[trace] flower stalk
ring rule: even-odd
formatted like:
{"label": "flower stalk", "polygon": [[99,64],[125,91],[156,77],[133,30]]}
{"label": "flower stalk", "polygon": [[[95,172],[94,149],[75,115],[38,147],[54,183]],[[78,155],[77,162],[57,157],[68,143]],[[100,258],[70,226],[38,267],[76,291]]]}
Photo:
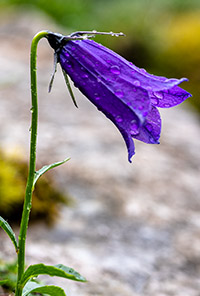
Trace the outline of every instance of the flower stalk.
{"label": "flower stalk", "polygon": [[31,48],[30,64],[31,72],[30,70],[31,82],[31,95],[32,103],[31,112],[32,116],[31,127],[31,134],[30,151],[29,170],[26,188],[24,204],[20,228],[20,231],[18,239],[18,276],[16,290],[16,296],[22,296],[22,288],[23,288],[20,284],[21,279],[24,273],[25,267],[25,247],[26,239],[28,224],[32,202],[32,194],[34,186],[34,181],[36,162],[36,150],[37,136],[38,114],[37,89],[37,77],[36,73],[37,51],[37,46],[40,39],[47,36],[48,32],[46,31],[41,31],[35,35],[32,41]]}

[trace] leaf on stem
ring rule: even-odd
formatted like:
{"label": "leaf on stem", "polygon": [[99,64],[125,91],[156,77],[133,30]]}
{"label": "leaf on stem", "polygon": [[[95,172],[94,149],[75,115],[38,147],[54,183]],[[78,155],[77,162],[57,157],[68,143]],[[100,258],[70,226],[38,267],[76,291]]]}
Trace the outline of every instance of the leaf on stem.
{"label": "leaf on stem", "polygon": [[31,281],[27,283],[23,290],[22,295],[23,296],[27,296],[31,293],[39,293],[52,296],[66,296],[66,295],[63,289],[57,286],[52,286],[54,285],[49,286],[45,285],[41,285],[35,282],[34,282]]}
{"label": "leaf on stem", "polygon": [[15,248],[16,252],[18,252],[18,243],[16,239],[15,234],[8,222],[6,221],[0,216],[0,227],[2,227],[2,228],[8,235],[13,243],[13,244]]}
{"label": "leaf on stem", "polygon": [[34,187],[37,181],[43,174],[51,169],[61,165],[68,161],[69,160],[71,159],[69,158],[64,159],[66,160],[61,161],[48,165],[43,166],[41,169],[35,172],[33,187]]}
{"label": "leaf on stem", "polygon": [[20,284],[23,286],[27,283],[27,281],[33,277],[37,277],[37,276],[42,274],[46,274],[50,276],[56,276],[65,278],[76,281],[85,282],[86,282],[86,279],[73,269],[68,267],[61,264],[55,265],[56,266],[45,265],[41,263],[40,264],[30,265],[25,272],[22,277]]}

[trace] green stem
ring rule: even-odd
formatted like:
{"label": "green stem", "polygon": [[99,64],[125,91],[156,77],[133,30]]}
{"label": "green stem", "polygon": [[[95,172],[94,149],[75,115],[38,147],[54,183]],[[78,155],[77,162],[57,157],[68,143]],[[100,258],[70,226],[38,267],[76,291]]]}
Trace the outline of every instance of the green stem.
{"label": "green stem", "polygon": [[18,276],[16,290],[16,296],[21,296],[23,287],[21,287],[20,283],[25,267],[25,246],[29,217],[32,204],[32,196],[33,188],[36,163],[36,154],[37,132],[38,114],[37,91],[37,79],[36,72],[37,50],[37,46],[40,39],[48,35],[48,31],[41,31],[35,35],[32,41],[31,48],[30,64],[31,70],[30,75],[31,73],[31,86],[32,106],[31,110],[32,116],[31,131],[30,154],[29,170],[27,183],[26,188],[25,198],[22,216],[20,228],[19,238],[18,263]]}

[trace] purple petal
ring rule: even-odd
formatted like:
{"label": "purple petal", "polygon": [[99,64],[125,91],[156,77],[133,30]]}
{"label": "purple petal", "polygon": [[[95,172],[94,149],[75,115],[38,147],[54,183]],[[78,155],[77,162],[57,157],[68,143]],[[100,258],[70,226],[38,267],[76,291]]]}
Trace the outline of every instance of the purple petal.
{"label": "purple petal", "polygon": [[151,102],[154,106],[164,108],[169,108],[177,105],[181,103],[189,97],[192,95],[178,86],[174,86],[173,88],[166,90],[155,92],[149,92],[149,97],[150,95]]}
{"label": "purple petal", "polygon": [[159,112],[156,107],[168,108],[179,104],[191,95],[177,85],[186,80],[186,78],[178,79],[169,79],[147,73],[144,69],[140,69],[111,50],[91,40],[82,40],[68,41],[63,45],[61,37],[50,32],[49,37],[50,45],[54,48],[59,58],[59,61],[64,71],[70,76],[76,87],[101,111],[114,123],[124,138],[128,151],[128,158],[130,162],[135,152],[134,142],[132,138],[151,144],[159,143],[161,128],[161,120]]}
{"label": "purple petal", "polygon": [[[97,72],[108,81],[111,80],[113,83],[116,82],[116,84],[126,82],[126,84],[131,84],[132,86],[139,87],[139,86],[148,91],[157,91],[169,89],[179,84],[184,81],[187,81],[187,78],[175,79],[168,79],[164,77],[151,74],[147,72],[143,69],[139,68],[132,63],[128,61],[121,56],[109,49],[97,43],[92,40],[88,40],[80,41],[72,41],[77,49],[78,46],[78,52],[83,54],[87,60],[86,52],[88,56],[92,67],[94,67],[93,60],[90,60],[91,56],[95,56],[95,57],[103,67],[103,69],[97,67]],[[100,71],[102,70],[107,70],[104,72]],[[68,48],[67,44],[66,46],[67,50]],[[110,67],[107,66],[110,65]]]}
{"label": "purple petal", "polygon": [[132,138],[130,134],[124,130],[121,130],[121,133],[125,141],[127,147],[128,153],[128,159],[130,163],[132,162],[131,159],[132,157],[135,153],[135,146]]}
{"label": "purple petal", "polygon": [[[134,153],[134,144],[131,135],[136,134],[141,124],[139,117],[137,115],[128,104],[125,103],[121,100],[110,90],[105,83],[100,80],[97,81],[96,75],[93,73],[87,70],[80,64],[80,60],[72,58],[72,56],[68,57],[65,52],[60,54],[60,62],[62,67],[66,73],[70,76],[74,83],[85,96],[101,111],[114,123],[121,133],[126,143],[129,155],[129,162]],[[79,78],[82,77],[82,79]]]}
{"label": "purple petal", "polygon": [[159,141],[161,129],[161,121],[160,114],[156,107],[152,106],[151,105],[151,109],[149,112],[145,122],[144,125],[139,128],[139,132],[137,135],[133,136],[136,139],[142,141],[146,143],[155,144],[159,144]]}
{"label": "purple petal", "polygon": [[107,49],[101,45],[94,42],[90,40],[85,40],[83,41],[77,40],[68,42],[64,47],[60,55],[60,61],[63,68],[63,62],[67,67],[66,60],[68,60],[68,64],[72,63],[72,58],[79,61],[80,67],[79,71],[80,75],[79,79],[85,76],[85,72],[88,77],[91,73],[95,78],[96,76],[97,81],[103,85],[107,88],[120,100],[129,106],[136,114],[140,118],[141,122],[144,122],[144,119],[148,113],[150,102],[148,91],[144,89],[133,79],[131,79],[131,67],[126,65],[122,62],[124,59],[112,51]]}

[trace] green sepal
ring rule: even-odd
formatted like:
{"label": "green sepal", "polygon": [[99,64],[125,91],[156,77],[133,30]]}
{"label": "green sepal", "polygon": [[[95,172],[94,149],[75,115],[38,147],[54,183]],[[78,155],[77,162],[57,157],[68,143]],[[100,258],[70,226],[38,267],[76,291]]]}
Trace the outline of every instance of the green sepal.
{"label": "green sepal", "polygon": [[16,239],[15,234],[8,222],[6,221],[0,216],[0,228],[1,226],[3,230],[7,233],[11,240],[15,248],[16,252],[18,252],[18,243]]}
{"label": "green sepal", "polygon": [[41,293],[42,295],[59,296],[66,296],[66,295],[63,289],[57,286],[52,285],[50,286],[46,285],[42,285],[32,281],[31,281],[27,283],[22,292],[22,296],[27,296],[31,294],[29,293]]}
{"label": "green sepal", "polygon": [[64,159],[66,160],[61,161],[48,165],[43,166],[42,168],[35,172],[33,187],[34,187],[37,181],[43,174],[51,169],[61,165],[65,163],[69,160],[71,159],[69,158]]}
{"label": "green sepal", "polygon": [[30,265],[27,269],[23,275],[21,280],[20,283],[21,286],[24,287],[28,280],[32,278],[42,274],[46,274],[50,276],[56,276],[66,278],[71,280],[84,282],[87,280],[86,279],[73,269],[68,267],[61,264],[55,265],[56,266],[45,265],[41,263],[40,264]]}
{"label": "green sepal", "polygon": [[78,106],[74,95],[72,90],[68,76],[64,70],[62,68],[62,70],[66,84],[71,97],[74,104],[78,109]]}

